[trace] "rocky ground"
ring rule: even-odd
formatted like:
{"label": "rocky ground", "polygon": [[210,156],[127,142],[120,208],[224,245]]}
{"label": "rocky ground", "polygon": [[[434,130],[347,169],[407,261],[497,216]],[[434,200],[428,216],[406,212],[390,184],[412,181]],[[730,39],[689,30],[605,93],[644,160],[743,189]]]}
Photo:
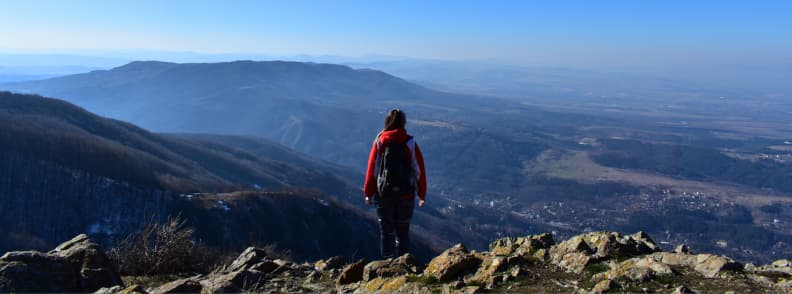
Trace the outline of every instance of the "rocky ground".
{"label": "rocky ground", "polygon": [[[526,292],[574,292],[578,293],[625,292],[650,292],[681,293],[704,292],[792,292],[792,261],[784,259],[762,266],[740,264],[727,257],[703,253],[695,254],[682,244],[672,252],[663,252],[649,236],[641,232],[630,235],[608,232],[594,232],[576,236],[557,244],[550,234],[498,239],[492,243],[488,252],[470,251],[460,244],[448,249],[426,264],[419,264],[410,253],[397,258],[371,261],[361,260],[348,263],[340,257],[333,257],[313,263],[296,263],[269,257],[262,249],[250,247],[231,263],[206,274],[179,278],[173,280],[130,278],[122,280],[99,247],[85,236],[81,235],[49,252],[10,252],[0,257],[0,292],[184,293],[260,292],[385,293],[395,292],[426,293]],[[150,281],[142,285],[134,285],[133,281]]]}

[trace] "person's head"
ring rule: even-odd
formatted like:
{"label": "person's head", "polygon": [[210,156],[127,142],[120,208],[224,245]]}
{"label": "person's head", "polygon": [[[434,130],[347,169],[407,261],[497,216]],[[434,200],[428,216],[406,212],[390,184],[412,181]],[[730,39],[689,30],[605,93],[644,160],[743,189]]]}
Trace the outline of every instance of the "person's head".
{"label": "person's head", "polygon": [[404,112],[397,108],[394,108],[388,112],[388,114],[385,119],[383,131],[386,131],[398,129],[403,129],[406,124],[406,116]]}

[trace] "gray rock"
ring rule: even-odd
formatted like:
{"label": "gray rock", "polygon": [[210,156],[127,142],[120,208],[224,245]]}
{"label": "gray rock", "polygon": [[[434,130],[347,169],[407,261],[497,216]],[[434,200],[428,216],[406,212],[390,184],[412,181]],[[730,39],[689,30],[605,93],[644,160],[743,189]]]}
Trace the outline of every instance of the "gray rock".
{"label": "gray rock", "polygon": [[122,286],[115,286],[111,287],[104,287],[99,289],[92,293],[95,294],[113,294],[121,292],[122,288]]}
{"label": "gray rock", "polygon": [[253,247],[249,247],[241,253],[227,269],[228,272],[232,272],[247,268],[263,261],[267,258],[266,252],[262,249],[257,248]]}
{"label": "gray rock", "polygon": [[464,273],[476,269],[482,260],[474,254],[470,253],[462,244],[458,244],[453,247],[448,249],[441,254],[430,261],[423,273],[426,276],[433,277],[440,281],[445,281],[453,279]]}
{"label": "gray rock", "polygon": [[95,294],[149,294],[142,286],[138,285],[134,285],[124,288],[120,286],[107,287],[103,287],[92,293]]}
{"label": "gray rock", "polygon": [[597,293],[595,294],[612,292],[619,289],[619,285],[615,282],[611,280],[606,279],[597,283],[592,289],[589,293]]}
{"label": "gray rock", "polygon": [[573,237],[549,249],[551,261],[569,272],[581,273],[586,266],[594,262],[606,260],[644,255],[660,251],[659,247],[645,232],[638,232],[634,234],[624,236],[618,233],[612,232],[592,232]]}
{"label": "gray rock", "polygon": [[41,252],[31,251],[25,251],[21,252],[8,252],[0,258],[0,292],[81,292],[79,274],[74,267],[67,259],[60,257],[54,257]]}
{"label": "gray rock", "polygon": [[366,259],[361,259],[356,262],[352,264],[348,265],[342,270],[340,275],[337,280],[337,285],[344,285],[361,281],[363,278],[363,274],[366,263]]}
{"label": "gray rock", "polygon": [[364,267],[363,278],[364,281],[368,281],[377,277],[384,277],[384,278],[396,276],[398,275],[413,274],[418,272],[418,265],[415,258],[412,254],[408,253],[400,257],[394,259],[380,260],[370,262]]}
{"label": "gray rock", "polygon": [[173,281],[160,286],[154,289],[149,293],[153,294],[183,293],[200,293],[203,288],[201,284],[194,276],[190,278],[185,278]]}
{"label": "gray rock", "polygon": [[339,256],[335,256],[324,260],[320,260],[315,263],[314,262],[314,267],[316,270],[323,271],[336,269],[340,269],[344,264],[343,258]]}
{"label": "gray rock", "polygon": [[100,247],[85,235],[80,235],[60,245],[52,251],[48,253],[32,251],[10,252],[0,257],[0,292],[92,292],[104,288],[110,288],[114,286],[123,286],[120,276]]}
{"label": "gray rock", "polygon": [[684,285],[682,285],[678,287],[671,293],[676,294],[695,294],[696,292]]}
{"label": "gray rock", "polygon": [[792,275],[792,261],[785,259],[781,259],[775,261],[770,264],[752,268],[751,271],[762,273],[775,273],[779,274]]}
{"label": "gray rock", "polygon": [[87,235],[82,234],[58,246],[53,250],[49,252],[49,255],[63,257],[70,261],[75,267],[79,269],[80,279],[80,289],[83,291],[94,291],[104,287],[119,285],[124,286],[119,274],[110,260],[99,245],[89,240]]}

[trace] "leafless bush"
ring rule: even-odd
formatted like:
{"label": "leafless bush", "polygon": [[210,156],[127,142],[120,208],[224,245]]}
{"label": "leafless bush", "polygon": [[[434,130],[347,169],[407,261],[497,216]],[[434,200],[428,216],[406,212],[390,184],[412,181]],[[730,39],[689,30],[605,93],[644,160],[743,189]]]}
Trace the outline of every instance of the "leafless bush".
{"label": "leafless bush", "polygon": [[170,218],[165,222],[150,221],[138,232],[132,233],[120,242],[110,252],[110,256],[123,275],[141,276],[210,271],[222,258],[221,252],[196,243],[193,239],[194,229],[186,226],[186,220],[178,216]]}
{"label": "leafless bush", "polygon": [[291,260],[292,260],[292,255],[290,250],[286,249],[281,249],[275,244],[269,244],[259,247],[260,249],[264,250],[265,254],[270,258],[276,259]]}

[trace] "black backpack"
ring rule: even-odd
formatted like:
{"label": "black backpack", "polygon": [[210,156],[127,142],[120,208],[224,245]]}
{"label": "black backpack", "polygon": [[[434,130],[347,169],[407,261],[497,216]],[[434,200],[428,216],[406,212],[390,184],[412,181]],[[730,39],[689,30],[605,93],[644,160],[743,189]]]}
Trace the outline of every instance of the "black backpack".
{"label": "black backpack", "polygon": [[413,174],[411,158],[408,157],[406,143],[413,139],[409,136],[404,142],[389,142],[381,146],[382,150],[378,176],[377,179],[377,189],[381,197],[397,197],[414,194],[414,187],[412,181]]}

